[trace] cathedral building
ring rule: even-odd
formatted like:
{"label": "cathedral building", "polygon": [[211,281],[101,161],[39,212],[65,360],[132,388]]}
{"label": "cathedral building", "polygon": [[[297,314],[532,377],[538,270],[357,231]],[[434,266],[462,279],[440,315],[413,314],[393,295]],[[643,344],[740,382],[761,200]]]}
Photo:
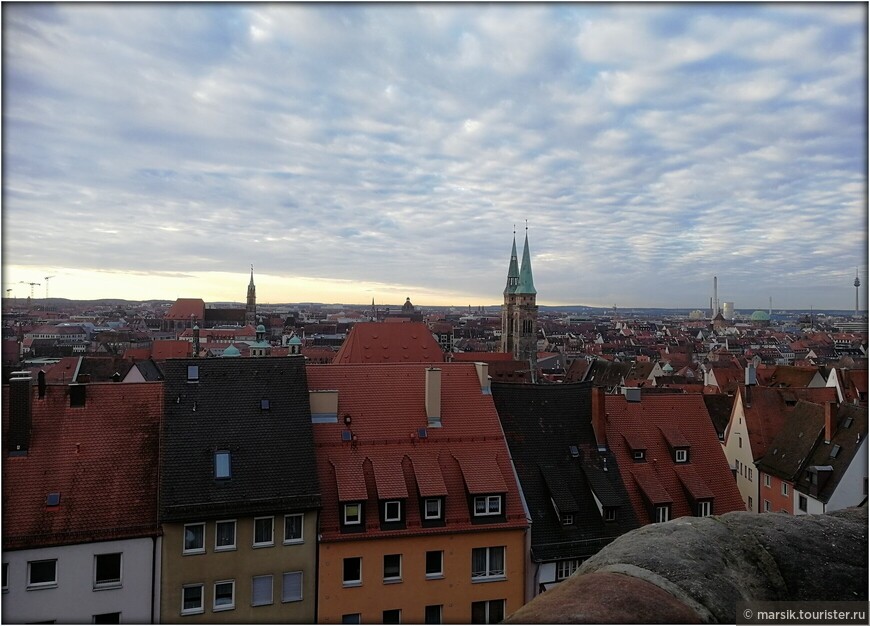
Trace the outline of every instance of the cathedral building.
{"label": "cathedral building", "polygon": [[534,286],[531,265],[527,229],[526,232],[522,260],[518,267],[515,233],[514,237],[502,309],[502,324],[501,351],[513,354],[515,360],[534,363],[537,351],[537,319],[536,290]]}

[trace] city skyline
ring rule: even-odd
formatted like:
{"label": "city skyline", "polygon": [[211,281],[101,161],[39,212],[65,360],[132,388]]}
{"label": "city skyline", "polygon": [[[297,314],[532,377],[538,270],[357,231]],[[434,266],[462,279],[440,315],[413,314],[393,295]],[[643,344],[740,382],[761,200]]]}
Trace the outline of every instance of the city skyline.
{"label": "city skyline", "polygon": [[514,229],[521,242],[527,224],[539,305],[708,308],[716,275],[720,302],[733,301],[737,309],[781,309],[854,309],[856,268],[861,281],[861,308],[866,311],[867,260],[866,165],[866,5],[807,5],[220,5],[15,4],[4,6],[3,290],[20,298],[37,297],[152,299],[201,298],[207,301],[243,301],[248,266],[254,264],[258,302],[403,302],[407,296],[417,305],[495,305],[501,301]]}

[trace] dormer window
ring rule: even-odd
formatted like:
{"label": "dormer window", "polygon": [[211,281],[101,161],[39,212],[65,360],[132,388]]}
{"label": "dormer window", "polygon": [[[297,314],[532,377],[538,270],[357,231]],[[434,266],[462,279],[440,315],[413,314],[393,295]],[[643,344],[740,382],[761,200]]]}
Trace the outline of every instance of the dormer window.
{"label": "dormer window", "polygon": [[570,526],[574,524],[574,515],[572,514],[563,514],[561,517],[561,522],[563,526]]}
{"label": "dormer window", "polygon": [[429,520],[434,520],[441,519],[442,515],[442,500],[439,498],[429,498],[424,501],[424,519]]}
{"label": "dormer window", "polygon": [[488,495],[486,496],[476,496],[474,499],[474,514],[476,517],[481,516],[494,516],[502,514],[502,495]]}
{"label": "dormer window", "polygon": [[344,525],[360,525],[362,521],[362,509],[360,503],[347,503],[343,505],[343,521]]}
{"label": "dormer window", "polygon": [[383,511],[385,522],[402,522],[402,510],[401,501],[397,500],[384,501]]}
{"label": "dormer window", "polygon": [[604,522],[613,522],[617,520],[617,507],[605,507],[603,511],[604,517]]}
{"label": "dormer window", "polygon": [[698,517],[703,517],[712,515],[712,501],[708,500],[698,501],[696,504],[696,513]]}
{"label": "dormer window", "polygon": [[674,459],[676,463],[686,463],[688,460],[688,449],[684,448],[678,448],[674,450]]}
{"label": "dormer window", "polygon": [[633,460],[637,462],[645,461],[645,450],[641,449],[634,449],[632,453]]}

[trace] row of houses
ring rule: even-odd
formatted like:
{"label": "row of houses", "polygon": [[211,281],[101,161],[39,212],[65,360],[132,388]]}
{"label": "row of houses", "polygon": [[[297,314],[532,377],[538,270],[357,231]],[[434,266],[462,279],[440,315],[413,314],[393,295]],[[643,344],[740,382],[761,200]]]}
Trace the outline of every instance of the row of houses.
{"label": "row of houses", "polygon": [[3,395],[3,620],[80,622],[495,623],[574,572],[582,561],[621,534],[643,525],[688,515],[705,516],[746,508],[701,394],[607,395],[588,382],[553,385],[494,383],[482,362],[306,365],[301,355],[263,359],[170,359],[162,364],[162,381],[53,384],[25,373],[13,377]]}

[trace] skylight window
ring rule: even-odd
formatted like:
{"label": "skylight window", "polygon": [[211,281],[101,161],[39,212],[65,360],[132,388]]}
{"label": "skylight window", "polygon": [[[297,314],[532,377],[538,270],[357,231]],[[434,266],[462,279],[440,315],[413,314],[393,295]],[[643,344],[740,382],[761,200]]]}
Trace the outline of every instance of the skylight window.
{"label": "skylight window", "polygon": [[830,458],[836,458],[839,453],[841,449],[841,446],[837,444],[834,444],[830,452]]}
{"label": "skylight window", "polygon": [[261,411],[262,410],[270,410],[270,400],[268,399],[261,399],[260,404]]}
{"label": "skylight window", "polygon": [[46,506],[59,506],[61,494],[58,492],[52,492],[47,495],[46,501]]}
{"label": "skylight window", "polygon": [[199,380],[199,369],[198,365],[187,365],[187,382],[195,382]]}
{"label": "skylight window", "polygon": [[220,450],[215,452],[215,479],[229,479],[231,476],[231,455],[229,451],[224,450]]}
{"label": "skylight window", "polygon": [[577,446],[575,445],[570,445],[569,448],[570,453],[573,458],[575,458],[579,457],[579,450]]}

